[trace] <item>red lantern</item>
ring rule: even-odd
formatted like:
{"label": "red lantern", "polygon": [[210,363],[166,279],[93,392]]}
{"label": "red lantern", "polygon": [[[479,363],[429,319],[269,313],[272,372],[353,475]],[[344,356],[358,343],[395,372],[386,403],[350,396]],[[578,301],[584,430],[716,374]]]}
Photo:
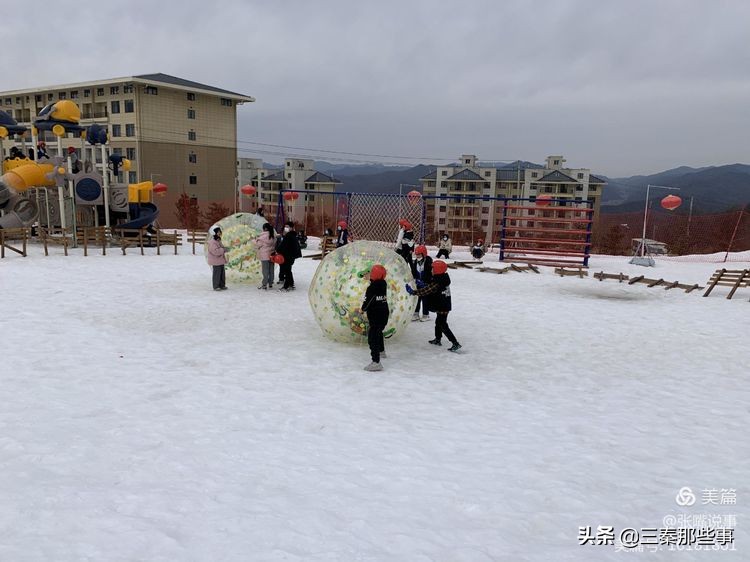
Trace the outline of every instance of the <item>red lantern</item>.
{"label": "red lantern", "polygon": [[168,186],[166,184],[162,183],[158,183],[154,185],[152,189],[153,193],[159,196],[164,196],[168,190]]}
{"label": "red lantern", "polygon": [[283,195],[284,200],[291,202],[296,200],[299,198],[299,194],[296,192],[285,192]]}
{"label": "red lantern", "polygon": [[661,206],[665,209],[671,211],[675,210],[677,208],[681,205],[682,201],[680,197],[673,195],[668,195],[661,200]]}
{"label": "red lantern", "polygon": [[283,255],[279,254],[274,254],[271,256],[271,260],[274,264],[281,265],[283,264],[285,260]]}
{"label": "red lantern", "polygon": [[410,205],[414,206],[418,204],[422,196],[420,192],[416,190],[411,190],[407,195],[407,199],[410,204]]}
{"label": "red lantern", "polygon": [[552,197],[549,195],[541,195],[537,197],[535,201],[537,206],[546,206],[550,205],[552,201]]}
{"label": "red lantern", "polygon": [[253,185],[247,184],[249,185],[246,185],[242,186],[240,190],[242,194],[248,196],[252,196],[256,194],[257,190]]}

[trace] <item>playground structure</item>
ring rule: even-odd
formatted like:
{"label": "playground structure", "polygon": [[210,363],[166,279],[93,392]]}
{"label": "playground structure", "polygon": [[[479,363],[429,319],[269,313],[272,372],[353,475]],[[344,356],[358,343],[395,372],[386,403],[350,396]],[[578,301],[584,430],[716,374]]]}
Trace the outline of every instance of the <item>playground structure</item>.
{"label": "playground structure", "polygon": [[[167,186],[150,182],[128,184],[117,181],[119,174],[130,170],[131,164],[129,160],[110,150],[106,128],[96,124],[85,127],[80,124],[80,108],[71,100],[62,100],[45,106],[36,117],[30,130],[31,147],[27,153],[27,128],[20,125],[5,112],[0,111],[0,154],[4,154],[3,141],[9,137],[19,138],[22,149],[14,145],[9,156],[3,160],[0,178],[0,229],[14,229],[34,226],[46,233],[69,239],[74,247],[78,244],[77,227],[105,227],[107,239],[117,232],[121,236],[132,235],[134,231],[151,227],[158,218],[159,210],[153,201],[154,194],[165,193]],[[80,148],[70,146],[64,151],[63,138],[80,138]],[[55,155],[48,155],[46,142],[50,136],[55,140]]]}

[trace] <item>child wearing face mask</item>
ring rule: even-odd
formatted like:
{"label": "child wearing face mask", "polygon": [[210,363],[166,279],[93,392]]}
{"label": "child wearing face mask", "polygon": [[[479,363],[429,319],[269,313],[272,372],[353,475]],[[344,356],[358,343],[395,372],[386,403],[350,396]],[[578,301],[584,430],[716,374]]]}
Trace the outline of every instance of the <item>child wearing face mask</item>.
{"label": "child wearing face mask", "polygon": [[284,258],[284,263],[280,265],[280,277],[283,277],[284,283],[281,290],[290,291],[295,289],[292,268],[294,261],[302,256],[296,231],[294,229],[294,223],[290,221],[285,224],[281,241],[277,249],[277,253],[281,254]]}
{"label": "child wearing face mask", "polygon": [[[423,245],[419,245],[415,250],[415,259],[411,266],[412,274],[415,280],[417,288],[420,289],[429,284],[432,280],[432,266],[433,262],[432,258],[428,256],[427,248]],[[429,321],[429,310],[427,306],[427,298],[419,296],[417,304],[411,321]],[[422,309],[422,314],[421,319],[419,313],[420,305]]]}
{"label": "child wearing face mask", "polygon": [[452,251],[452,242],[450,236],[446,234],[443,234],[438,243],[438,251],[436,259],[444,258],[449,259],[450,252]]}

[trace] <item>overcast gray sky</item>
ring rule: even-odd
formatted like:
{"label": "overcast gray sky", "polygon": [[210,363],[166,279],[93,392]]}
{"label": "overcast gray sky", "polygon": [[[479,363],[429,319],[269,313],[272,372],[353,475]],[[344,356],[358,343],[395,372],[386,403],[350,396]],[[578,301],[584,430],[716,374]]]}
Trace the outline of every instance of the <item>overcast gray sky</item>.
{"label": "overcast gray sky", "polygon": [[[540,162],[547,154],[564,154],[569,164],[613,176],[657,171],[676,166],[750,162],[750,0],[575,0],[355,1],[351,0],[197,1],[133,1],[60,4],[58,10],[29,5],[3,13],[3,51],[0,90],[5,90],[155,72],[162,72],[252,95],[258,101],[238,108],[241,155],[275,161],[280,157],[248,150],[311,155],[317,159],[348,158],[389,162],[417,163],[397,156],[430,158],[433,163],[474,152],[483,160],[524,159]],[[309,149],[389,155],[385,158],[323,154]],[[304,151],[253,145],[248,142],[304,147]]]}

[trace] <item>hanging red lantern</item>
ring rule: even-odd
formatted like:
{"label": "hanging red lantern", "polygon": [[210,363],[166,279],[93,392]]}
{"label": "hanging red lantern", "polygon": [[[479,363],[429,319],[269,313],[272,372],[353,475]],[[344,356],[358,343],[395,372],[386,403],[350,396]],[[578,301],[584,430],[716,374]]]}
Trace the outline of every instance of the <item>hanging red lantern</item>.
{"label": "hanging red lantern", "polygon": [[167,185],[163,183],[158,183],[154,185],[152,189],[153,193],[159,196],[163,196],[167,193],[168,189]]}
{"label": "hanging red lantern", "polygon": [[552,197],[549,195],[541,195],[536,198],[535,202],[537,206],[546,206],[550,205],[552,201]]}
{"label": "hanging red lantern", "polygon": [[661,206],[665,209],[671,211],[675,210],[681,205],[682,201],[680,197],[673,195],[668,195],[661,200]]}
{"label": "hanging red lantern", "polygon": [[284,263],[285,259],[283,255],[279,254],[275,254],[271,255],[270,259],[273,263],[277,265],[281,265]]}
{"label": "hanging red lantern", "polygon": [[299,194],[296,192],[285,192],[283,195],[284,200],[291,202],[296,200],[299,198]]}
{"label": "hanging red lantern", "polygon": [[252,196],[256,194],[257,190],[253,185],[248,184],[243,186],[242,186],[240,190],[242,194],[248,196]]}
{"label": "hanging red lantern", "polygon": [[417,205],[421,199],[422,195],[419,191],[415,190],[411,190],[407,195],[407,199],[409,203],[413,206]]}

